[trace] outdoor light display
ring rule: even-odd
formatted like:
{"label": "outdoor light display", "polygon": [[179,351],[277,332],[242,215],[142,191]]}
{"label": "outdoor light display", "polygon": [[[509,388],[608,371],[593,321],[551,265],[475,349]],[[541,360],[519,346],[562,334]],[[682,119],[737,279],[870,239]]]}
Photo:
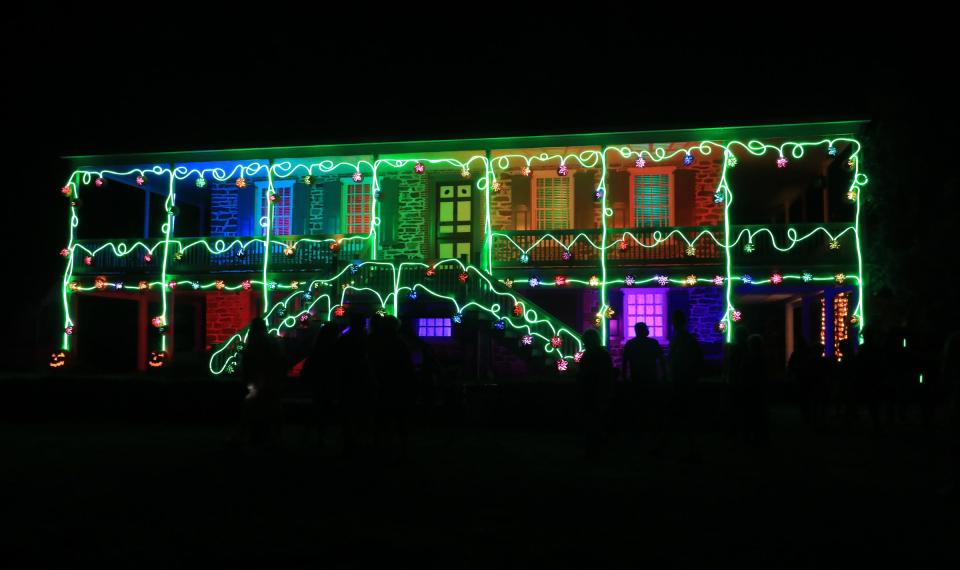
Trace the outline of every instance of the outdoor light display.
{"label": "outdoor light display", "polygon": [[[565,364],[578,351],[560,352],[562,346],[579,347],[579,335],[530,308],[518,316],[510,314],[519,300],[511,291],[514,280],[498,276],[493,262],[494,240],[516,251],[511,258],[529,265],[533,251],[547,242],[558,244],[572,260],[571,248],[578,241],[577,259],[596,260],[597,275],[564,277],[561,283],[542,283],[538,276],[512,275],[531,287],[564,285],[597,287],[602,320],[608,319],[608,288],[620,285],[686,286],[708,284],[726,287],[725,306],[718,318],[722,323],[740,318],[731,301],[735,286],[754,282],[747,276],[737,277],[732,253],[754,247],[755,240],[763,240],[764,252],[787,252],[808,239],[824,239],[831,250],[839,249],[841,238],[857,251],[856,267],[842,275],[859,291],[849,313],[864,324],[862,268],[859,239],[859,202],[868,179],[860,172],[861,148],[856,139],[842,138],[769,144],[758,141],[705,141],[674,149],[637,150],[628,146],[609,146],[565,154],[479,154],[466,158],[379,158],[347,162],[324,161],[310,164],[279,161],[271,164],[252,162],[198,170],[176,165],[159,165],[144,169],[74,171],[61,191],[70,199],[67,243],[61,252],[65,265],[62,283],[63,327],[74,326],[70,295],[97,288],[97,282],[78,283],[74,275],[75,260],[96,259],[99,267],[104,256],[140,256],[154,276],[133,287],[120,286],[117,290],[147,290],[156,283],[160,317],[169,318],[168,295],[174,294],[169,261],[181,259],[191,249],[205,250],[204,256],[236,256],[238,263],[256,265],[259,279],[181,281],[201,290],[261,290],[270,333],[277,334],[295,324],[304,312],[292,310],[291,300],[303,293],[302,288],[279,287],[287,297],[279,301],[269,297],[271,274],[279,278],[275,258],[291,257],[301,244],[327,244],[331,252],[338,252],[342,243],[359,241],[365,245],[364,261],[342,269],[314,269],[315,275],[297,276],[333,287],[330,293],[312,295],[307,311],[319,303],[318,318],[343,315],[343,296],[354,290],[373,294],[389,314],[397,314],[401,299],[416,299],[416,291],[451,304],[457,316],[468,310],[485,312],[528,335],[545,340]],[[461,173],[477,168],[474,185],[483,201],[483,246],[476,266],[450,258],[431,263],[385,261],[377,236],[381,213],[376,200],[370,204],[372,222],[366,234],[339,238],[303,238],[286,245],[276,243],[272,231],[277,195],[272,186],[275,178],[315,182],[314,177],[350,167],[355,177],[362,167],[370,176],[370,195],[378,193],[383,172],[413,168],[414,172],[424,175],[427,163],[458,167]],[[857,205],[855,222],[838,233],[822,225],[801,232],[789,227],[785,235],[758,226],[732,230],[729,219],[735,196],[726,172],[737,165],[735,153],[776,158],[779,169],[802,157],[812,148],[835,157],[838,143],[849,147],[852,178],[846,193]],[[687,167],[700,157],[717,157],[720,174],[714,199],[723,204],[723,231],[703,230],[693,237],[675,229],[608,231],[612,211],[607,190],[608,159],[618,156],[638,168],[680,159]],[[538,168],[556,168],[557,176],[568,176],[571,168],[597,171],[594,191],[599,203],[599,227],[596,234],[558,237],[547,230],[534,244],[521,247],[511,235],[492,230],[490,196],[499,189],[498,173],[512,169],[530,177],[535,162]],[[80,187],[109,177],[142,186],[149,182],[153,191],[166,187],[165,216],[161,240],[108,242],[91,248],[77,239]],[[239,188],[265,176],[268,188],[261,237],[247,239],[211,238],[184,239],[176,236],[176,182],[186,180],[202,190],[210,179],[217,182],[234,181]],[[680,240],[688,256],[696,255],[698,241],[707,240],[718,252],[726,274],[704,279],[689,275],[652,275],[639,269],[622,279],[608,278],[608,257],[631,246],[645,250],[666,246]],[[209,366],[214,375],[224,372],[236,363],[233,352],[246,333],[241,330],[214,350]],[[820,282],[832,277],[785,271],[759,283]],[[457,292],[429,286],[439,267],[452,272],[464,287]],[[394,279],[380,282],[368,275],[371,270],[391,272]],[[344,271],[357,276],[357,284],[344,284],[339,280]],[[168,338],[160,337],[157,354],[166,355]],[[69,351],[72,341],[65,331],[60,349]],[[607,344],[608,327],[600,326],[601,343]],[[726,341],[732,341],[732,329],[726,326]],[[245,259],[248,246],[256,253]],[[581,257],[583,249],[597,252]]]}

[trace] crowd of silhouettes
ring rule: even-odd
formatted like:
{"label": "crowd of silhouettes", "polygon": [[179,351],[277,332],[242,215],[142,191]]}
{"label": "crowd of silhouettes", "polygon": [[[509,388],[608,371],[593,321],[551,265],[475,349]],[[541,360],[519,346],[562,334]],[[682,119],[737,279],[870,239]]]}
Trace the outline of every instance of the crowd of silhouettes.
{"label": "crowd of silhouettes", "polygon": [[[353,313],[346,327],[334,321],[321,324],[299,375],[312,398],[311,422],[322,445],[334,425],[339,425],[342,455],[350,457],[362,446],[370,446],[400,461],[408,455],[409,419],[416,404],[459,399],[443,393],[455,384],[442,378],[458,374],[456,367],[442,368],[430,344],[417,336],[415,328],[390,315],[369,318]],[[819,428],[832,416],[851,429],[866,421],[874,433],[882,433],[905,421],[917,392],[918,375],[926,371],[930,380],[919,406],[924,424],[929,422],[939,403],[946,403],[951,432],[953,471],[960,474],[960,331],[947,337],[938,366],[925,368],[907,346],[903,330],[864,329],[859,343],[852,335],[838,343],[837,355],[829,357],[799,336],[784,372],[806,424]],[[582,334],[583,350],[577,369],[578,409],[587,455],[596,455],[625,415],[653,433],[652,453],[661,454],[678,440],[686,442],[685,458],[699,459],[700,387],[705,371],[704,354],[696,337],[688,331],[686,313],[678,310],[671,314],[672,329],[666,353],[643,322],[635,323],[636,336],[624,344],[619,371],[595,328]],[[722,375],[729,431],[750,445],[764,446],[770,443],[769,410],[774,376],[763,337],[738,325],[733,332],[733,342],[725,347]],[[292,364],[275,336],[269,334],[264,319],[254,319],[241,355],[241,375],[248,391],[242,405],[241,438],[251,446],[278,446],[283,420],[281,400],[286,375]]]}

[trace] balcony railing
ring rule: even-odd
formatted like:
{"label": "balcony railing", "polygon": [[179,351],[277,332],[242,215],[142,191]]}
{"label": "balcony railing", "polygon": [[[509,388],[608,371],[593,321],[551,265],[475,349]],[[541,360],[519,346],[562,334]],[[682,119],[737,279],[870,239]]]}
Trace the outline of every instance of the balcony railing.
{"label": "balcony railing", "polygon": [[[267,250],[263,236],[251,237],[196,238],[180,237],[171,240],[168,247],[168,273],[208,272],[255,271],[262,269]],[[160,271],[164,249],[163,240],[124,240],[91,239],[75,241],[74,272],[78,274],[106,274],[126,272],[149,274]],[[315,236],[275,236],[271,238],[269,253],[269,267],[271,271],[306,270],[330,267],[336,260],[341,263],[368,257],[367,241],[361,236],[344,236],[337,242],[331,237]],[[90,256],[91,264],[85,263]],[[332,248],[331,243],[339,244]]]}
{"label": "balcony railing", "polygon": [[[607,230],[606,257],[608,263],[668,265],[694,265],[716,263],[723,258],[723,227],[667,227],[663,228],[641,228],[621,229],[613,228]],[[597,266],[600,262],[601,229],[597,229],[575,230],[543,230],[494,232],[493,243],[495,267],[522,267],[526,265],[549,266]]]}
{"label": "balcony railing", "polygon": [[[730,227],[730,254],[735,265],[752,266],[848,266],[856,261],[856,238],[850,223],[829,224],[735,225]],[[630,228],[612,228],[607,230],[606,249],[606,264],[623,265],[693,266],[718,264],[724,262],[724,226],[700,227]],[[495,268],[521,268],[527,266],[542,266],[583,267],[600,265],[601,229],[569,230],[497,231],[493,237],[493,255]]]}

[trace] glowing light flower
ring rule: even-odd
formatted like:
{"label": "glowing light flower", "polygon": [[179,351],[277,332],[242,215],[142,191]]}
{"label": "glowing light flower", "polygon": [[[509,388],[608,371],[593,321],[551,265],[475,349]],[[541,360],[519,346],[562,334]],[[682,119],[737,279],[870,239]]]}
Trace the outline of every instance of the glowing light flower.
{"label": "glowing light flower", "polygon": [[714,203],[719,204],[724,202],[725,200],[724,192],[720,191],[716,191],[714,195]]}
{"label": "glowing light flower", "polygon": [[514,316],[518,317],[522,316],[523,312],[523,308],[521,304],[520,303],[516,303],[513,308],[513,312]]}
{"label": "glowing light flower", "polygon": [[165,320],[164,316],[160,315],[152,318],[151,323],[154,327],[159,328],[165,326]]}
{"label": "glowing light flower", "polygon": [[201,189],[205,188],[207,185],[207,183],[204,177],[201,176],[197,178],[195,182],[196,188]]}
{"label": "glowing light flower", "polygon": [[278,196],[276,192],[272,190],[268,192],[268,198],[269,202],[274,203],[278,200]]}
{"label": "glowing light flower", "polygon": [[621,239],[618,244],[618,246],[619,250],[624,251],[628,249],[629,245],[625,238],[621,238]]}
{"label": "glowing light flower", "polygon": [[153,255],[149,253],[145,253],[143,257],[143,261],[146,263],[151,263],[153,260]]}
{"label": "glowing light flower", "polygon": [[748,241],[744,246],[744,252],[750,254],[748,253],[753,253],[755,250],[755,246],[753,242],[752,241]]}
{"label": "glowing light flower", "polygon": [[468,281],[469,277],[468,273],[464,271],[461,271],[458,275],[458,279],[460,283],[465,283]]}
{"label": "glowing light flower", "polygon": [[310,318],[310,314],[308,313],[304,313],[300,315],[299,319],[301,322],[305,322]]}
{"label": "glowing light flower", "polygon": [[834,276],[836,283],[841,284],[843,284],[846,278],[845,274],[843,273],[838,273]]}
{"label": "glowing light flower", "polygon": [[72,335],[74,331],[74,327],[73,325],[69,325],[65,327],[64,331],[66,335]]}
{"label": "glowing light flower", "polygon": [[346,314],[346,309],[344,305],[339,305],[335,307],[333,312],[334,316],[338,317],[342,317]]}
{"label": "glowing light flower", "polygon": [[541,282],[539,278],[537,277],[530,277],[528,282],[530,287],[535,287],[539,286]]}
{"label": "glowing light flower", "polygon": [[418,174],[423,174],[425,171],[425,165],[421,162],[418,161],[415,165],[414,167],[414,171]]}
{"label": "glowing light flower", "polygon": [[68,286],[71,291],[76,292],[80,290],[80,286],[78,282],[74,281],[72,281]]}
{"label": "glowing light flower", "polygon": [[599,287],[600,282],[598,277],[594,275],[593,275],[589,277],[588,281],[588,285],[591,287]]}
{"label": "glowing light flower", "polygon": [[177,251],[174,255],[175,262],[176,261],[182,261],[184,256],[183,252],[181,251]]}
{"label": "glowing light flower", "polygon": [[452,322],[456,324],[461,324],[462,322],[463,317],[462,313],[459,312],[454,314],[452,318]]}
{"label": "glowing light flower", "polygon": [[199,282],[194,281],[190,283],[193,290],[197,290],[201,287]]}
{"label": "glowing light flower", "polygon": [[562,260],[567,261],[571,260],[573,256],[572,257],[572,253],[568,250],[564,250],[561,254],[561,256]]}
{"label": "glowing light flower", "polygon": [[738,163],[738,159],[735,155],[729,154],[727,157],[727,167],[732,168],[736,167]]}
{"label": "glowing light flower", "polygon": [[463,167],[461,170],[461,176],[464,178],[468,178],[472,175],[467,167]]}
{"label": "glowing light flower", "polygon": [[330,243],[329,247],[330,251],[335,252],[339,251],[341,245],[339,241],[334,241]]}
{"label": "glowing light flower", "polygon": [[506,325],[505,321],[501,319],[494,322],[494,325],[493,325],[496,330],[505,330]]}
{"label": "glowing light flower", "polygon": [[632,286],[636,283],[636,279],[635,275],[631,274],[627,274],[624,279],[624,284],[628,286]]}
{"label": "glowing light flower", "polygon": [[696,256],[696,248],[693,244],[688,244],[685,249],[685,252],[687,256],[692,257]]}
{"label": "glowing light flower", "polygon": [[664,286],[668,285],[669,281],[668,277],[664,275],[657,275],[656,274],[655,279],[660,286]]}
{"label": "glowing light flower", "polygon": [[225,282],[221,279],[217,279],[219,280],[216,280],[214,285],[216,290],[221,290],[225,289]]}
{"label": "glowing light flower", "polygon": [[531,168],[527,165],[526,165],[521,168],[521,172],[523,176],[529,176],[533,173],[532,172]]}
{"label": "glowing light flower", "polygon": [[550,341],[553,348],[558,348],[562,346],[562,341],[560,337],[558,336],[553,336]]}
{"label": "glowing light flower", "polygon": [[62,248],[60,251],[60,256],[65,258],[69,256],[71,251],[67,248]]}
{"label": "glowing light flower", "polygon": [[291,289],[295,290],[299,289],[300,283],[298,280],[292,280],[290,284]]}
{"label": "glowing light flower", "polygon": [[70,197],[72,194],[72,190],[70,185],[66,185],[61,188],[61,193],[66,197]]}
{"label": "glowing light flower", "polygon": [[500,181],[496,180],[494,180],[492,184],[493,192],[497,193],[501,192],[502,189],[502,185]]}
{"label": "glowing light flower", "polygon": [[855,167],[856,163],[854,159],[850,159],[847,161],[847,165],[849,169],[853,169]]}
{"label": "glowing light flower", "polygon": [[556,275],[554,278],[554,284],[559,287],[567,285],[567,280],[566,276],[562,275]]}
{"label": "glowing light flower", "polygon": [[308,174],[303,177],[303,183],[306,185],[312,185],[314,182],[314,178],[313,176]]}
{"label": "glowing light flower", "polygon": [[836,250],[840,249],[840,244],[838,240],[834,239],[833,239],[831,240],[830,240],[828,245],[830,250]]}
{"label": "glowing light flower", "polygon": [[512,288],[514,281],[510,278],[506,278],[503,280],[503,284],[508,288]]}
{"label": "glowing light flower", "polygon": [[245,188],[247,185],[247,181],[244,177],[240,177],[236,179],[235,183],[238,188]]}
{"label": "glowing light flower", "polygon": [[90,266],[93,264],[93,257],[89,255],[86,255],[83,260],[85,265]]}
{"label": "glowing light flower", "polygon": [[284,248],[283,252],[285,256],[290,257],[294,255],[295,253],[295,247],[292,245],[288,245]]}
{"label": "glowing light flower", "polygon": [[717,322],[715,327],[717,331],[718,332],[722,333],[726,331],[727,327],[727,325],[725,321],[721,320],[722,321]]}
{"label": "glowing light flower", "polygon": [[242,259],[246,256],[245,248],[241,248],[237,250],[236,255],[237,258]]}
{"label": "glowing light flower", "polygon": [[105,180],[101,177],[97,177],[94,182],[95,186],[97,187],[101,187],[105,184]]}
{"label": "glowing light flower", "polygon": [[813,277],[811,273],[805,271],[802,275],[802,279],[804,282],[808,282],[812,281]]}
{"label": "glowing light flower", "polygon": [[119,281],[114,284],[114,288],[117,290],[123,290],[124,286],[124,283],[121,281]]}
{"label": "glowing light flower", "polygon": [[608,307],[606,313],[606,317],[607,319],[611,319],[616,315],[615,311],[612,307]]}
{"label": "glowing light flower", "polygon": [[143,186],[147,181],[146,177],[144,175],[140,174],[141,175],[136,176],[135,181],[138,186]]}
{"label": "glowing light flower", "polygon": [[108,286],[108,282],[105,276],[96,276],[94,283],[94,287],[98,290],[103,290]]}
{"label": "glowing light flower", "polygon": [[691,165],[694,161],[694,156],[690,153],[689,152],[684,156],[683,163],[686,167],[687,166]]}
{"label": "glowing light flower", "polygon": [[563,359],[557,359],[556,364],[558,371],[563,372],[567,371],[568,369],[568,364],[567,360]]}
{"label": "glowing light flower", "polygon": [[566,163],[561,163],[557,169],[557,174],[560,176],[567,176],[569,172],[569,168],[564,164]]}
{"label": "glowing light flower", "polygon": [[781,156],[776,160],[777,167],[782,169],[786,167],[788,163],[788,161],[785,157]]}
{"label": "glowing light flower", "polygon": [[735,309],[732,313],[731,317],[734,322],[738,322],[742,319],[742,315],[741,311]]}
{"label": "glowing light flower", "polygon": [[594,192],[594,199],[596,200],[600,200],[603,196],[603,191],[601,188],[597,188]]}
{"label": "glowing light flower", "polygon": [[520,341],[520,345],[523,346],[531,346],[533,343],[533,336],[528,334],[526,334],[521,337]]}
{"label": "glowing light flower", "polygon": [[716,274],[712,280],[712,283],[717,286],[722,286],[724,282],[724,277]]}
{"label": "glowing light flower", "polygon": [[741,277],[741,281],[746,284],[753,284],[753,280],[751,276],[749,275],[744,275]]}
{"label": "glowing light flower", "polygon": [[418,294],[416,290],[411,290],[408,294],[408,298],[412,300],[416,300],[418,296]]}
{"label": "glowing light flower", "polygon": [[173,280],[172,280],[168,282],[168,285],[169,289],[174,290],[176,289],[177,285],[177,281]]}
{"label": "glowing light flower", "polygon": [[851,201],[855,201],[857,196],[857,192],[853,190],[849,190],[846,195],[847,200]]}
{"label": "glowing light flower", "polygon": [[150,286],[149,285],[147,281],[142,280],[138,282],[138,290],[143,291],[148,290]]}
{"label": "glowing light flower", "polygon": [[645,168],[646,164],[646,163],[645,159],[641,156],[636,159],[635,163],[635,167],[638,168]]}
{"label": "glowing light flower", "polygon": [[436,275],[436,271],[435,267],[428,267],[425,272],[426,277],[431,278],[429,277],[433,277]]}
{"label": "glowing light flower", "polygon": [[520,263],[525,264],[529,263],[530,259],[528,254],[524,253],[520,255],[519,259]]}
{"label": "glowing light flower", "polygon": [[853,327],[854,326],[858,325],[860,321],[859,317],[856,315],[854,315],[850,317],[850,323]]}
{"label": "glowing light flower", "polygon": [[352,174],[352,179],[355,183],[359,183],[363,181],[363,174],[358,170]]}
{"label": "glowing light flower", "polygon": [[696,285],[697,281],[697,276],[693,274],[691,274],[686,277],[684,282],[688,286],[692,286]]}
{"label": "glowing light flower", "polygon": [[782,284],[783,280],[783,276],[779,273],[773,273],[770,278],[770,282],[775,285],[777,285]]}
{"label": "glowing light flower", "polygon": [[278,285],[279,284],[275,281],[270,281],[268,284],[268,288],[272,291],[277,289]]}
{"label": "glowing light flower", "polygon": [[838,151],[837,147],[831,145],[831,146],[828,147],[827,152],[828,156],[832,157],[837,156],[838,152]]}

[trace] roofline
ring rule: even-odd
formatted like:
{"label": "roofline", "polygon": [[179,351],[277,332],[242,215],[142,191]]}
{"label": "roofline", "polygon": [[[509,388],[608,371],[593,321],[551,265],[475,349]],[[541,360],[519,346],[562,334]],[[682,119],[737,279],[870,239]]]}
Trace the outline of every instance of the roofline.
{"label": "roofline", "polygon": [[77,168],[123,164],[152,164],[259,159],[276,159],[368,155],[391,155],[415,152],[422,153],[450,151],[517,149],[522,148],[561,147],[657,143],[708,140],[722,141],[749,138],[806,138],[832,136],[851,136],[857,134],[867,120],[816,122],[761,125],[573,134],[402,141],[332,144],[297,146],[255,147],[251,148],[62,156]]}

